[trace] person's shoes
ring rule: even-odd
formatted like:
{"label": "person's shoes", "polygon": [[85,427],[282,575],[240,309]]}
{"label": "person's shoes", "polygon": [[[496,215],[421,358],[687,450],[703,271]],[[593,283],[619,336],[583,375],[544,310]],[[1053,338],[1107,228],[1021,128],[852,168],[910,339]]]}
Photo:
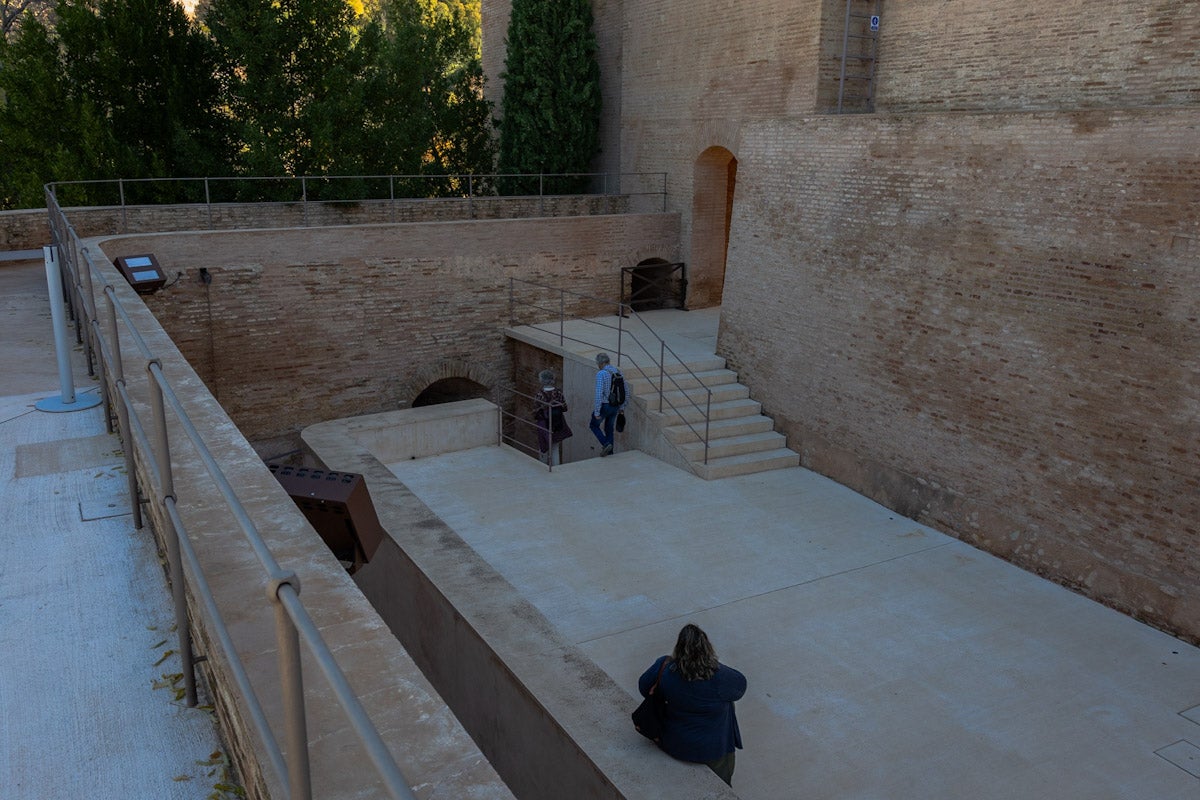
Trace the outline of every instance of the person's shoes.
{"label": "person's shoes", "polygon": [[608,456],[613,453],[613,446],[610,442],[610,444],[604,446],[602,450],[601,457]]}

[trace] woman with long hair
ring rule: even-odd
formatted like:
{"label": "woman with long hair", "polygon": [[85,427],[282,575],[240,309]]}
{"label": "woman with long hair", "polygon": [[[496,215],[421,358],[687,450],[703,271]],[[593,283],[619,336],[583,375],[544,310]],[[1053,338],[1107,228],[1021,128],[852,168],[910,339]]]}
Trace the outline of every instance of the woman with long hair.
{"label": "woman with long hair", "polygon": [[698,626],[689,623],[680,630],[672,655],[659,657],[639,678],[639,690],[644,698],[653,686],[666,702],[666,723],[659,747],[679,760],[705,764],[730,786],[735,764],[735,750],[743,748],[733,703],[744,695],[747,685],[745,676],[735,669],[720,663],[706,634]]}

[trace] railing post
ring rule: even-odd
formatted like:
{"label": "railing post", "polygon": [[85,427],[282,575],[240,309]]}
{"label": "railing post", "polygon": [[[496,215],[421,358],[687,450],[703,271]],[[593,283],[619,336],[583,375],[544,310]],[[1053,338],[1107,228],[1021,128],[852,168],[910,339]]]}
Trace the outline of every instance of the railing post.
{"label": "railing post", "polygon": [[509,286],[509,322],[510,326],[515,326],[516,322],[515,323],[514,288],[514,278],[510,277]]}
{"label": "railing post", "polygon": [[559,344],[560,348],[564,346],[565,336],[565,290],[560,288],[560,307],[559,330],[560,337]]}
{"label": "railing post", "polygon": [[539,173],[539,213],[543,215],[545,214],[545,205],[544,182],[544,174]]}
{"label": "railing post", "polygon": [[106,287],[105,296],[109,313],[108,321],[109,347],[112,357],[113,383],[117,398],[117,413],[119,428],[122,439],[122,448],[125,465],[131,507],[135,529],[140,530],[143,526],[134,455],[134,441],[129,418],[129,411],[125,404],[123,390],[125,383],[116,309],[110,287]]}
{"label": "railing post", "polygon": [[704,455],[704,464],[708,465],[708,459],[710,432],[711,406],[712,390],[707,388],[707,395],[705,417]]}
{"label": "railing post", "polygon": [[663,384],[665,372],[665,340],[660,339],[660,360],[659,358],[660,371],[658,391],[659,406],[658,410],[661,414],[663,410]]}
{"label": "railing post", "polygon": [[88,334],[83,341],[89,376],[95,375],[93,350],[90,325],[96,314],[91,271],[91,262],[88,249],[84,248],[83,253],[82,264],[77,263],[76,268],[81,278],[82,283],[80,300],[83,315],[88,327]]}
{"label": "railing post", "polygon": [[308,208],[307,199],[306,176],[301,176],[302,190],[302,219],[304,227],[308,225]]}
{"label": "railing post", "polygon": [[205,201],[207,213],[208,229],[212,231],[213,225],[213,220],[209,178],[205,177],[204,181]]}
{"label": "railing post", "polygon": [[268,596],[274,606],[281,687],[285,718],[289,787],[289,800],[311,800],[312,792],[299,635],[278,595],[286,587],[299,594],[299,580],[294,573],[288,572],[273,578],[268,585]]}
{"label": "railing post", "polygon": [[501,397],[498,383],[494,390],[494,400],[497,410],[497,446],[503,445],[503,411],[501,407]]}
{"label": "railing post", "polygon": [[621,365],[621,358],[623,343],[623,330],[624,310],[622,305],[618,304],[617,314],[618,318],[618,335],[616,357],[616,364]]}
{"label": "railing post", "polygon": [[128,227],[127,224],[127,218],[123,179],[118,179],[118,184],[120,200],[122,224],[122,232],[126,232]]}
{"label": "railing post", "polygon": [[472,220],[475,218],[473,185],[473,173],[468,175],[468,206],[469,216]]}
{"label": "railing post", "polygon": [[[189,708],[197,706],[195,671],[186,601],[182,560],[178,538],[179,534],[169,517],[164,519],[164,534],[167,541],[168,557],[179,650],[185,685],[186,702]],[[161,361],[152,358],[147,364],[151,402],[155,431],[155,445],[161,500],[164,507],[175,502],[168,433],[162,389],[156,374],[161,374]]]}

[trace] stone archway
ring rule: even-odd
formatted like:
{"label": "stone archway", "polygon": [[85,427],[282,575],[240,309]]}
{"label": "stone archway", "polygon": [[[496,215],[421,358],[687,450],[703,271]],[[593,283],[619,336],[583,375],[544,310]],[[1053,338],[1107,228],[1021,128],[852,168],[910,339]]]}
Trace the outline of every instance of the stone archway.
{"label": "stone archway", "polygon": [[411,407],[416,408],[426,406],[479,398],[489,398],[488,388],[468,378],[456,377],[439,379],[422,390],[412,402]]}
{"label": "stone archway", "polygon": [[696,308],[721,305],[737,170],[737,159],[727,148],[714,146],[703,151],[696,160],[694,170],[689,277],[689,307]]}
{"label": "stone archway", "polygon": [[407,407],[417,407],[477,398],[492,399],[498,376],[494,372],[494,366],[483,367],[471,364],[463,360],[451,358],[415,371],[404,381],[399,393],[401,397],[411,398]]}

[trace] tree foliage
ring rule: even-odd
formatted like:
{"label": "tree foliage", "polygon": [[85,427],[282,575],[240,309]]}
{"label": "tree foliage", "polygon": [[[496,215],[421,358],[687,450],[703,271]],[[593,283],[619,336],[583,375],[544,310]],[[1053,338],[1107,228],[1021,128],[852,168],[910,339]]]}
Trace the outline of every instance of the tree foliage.
{"label": "tree foliage", "polygon": [[[501,77],[505,80],[499,156],[502,173],[586,173],[598,150],[601,101],[597,52],[590,0],[513,0],[508,32],[505,69]],[[586,177],[554,188],[558,191],[576,191],[586,182]],[[514,189],[528,191],[536,187],[516,183]]]}
{"label": "tree foliage", "polygon": [[[49,25],[27,12],[0,43],[0,148],[5,154],[5,169],[0,172],[0,203],[5,207],[41,205],[43,182],[220,175],[291,176],[488,173],[495,169],[491,111],[482,94],[479,0],[204,0],[198,4],[200,23],[187,16],[176,0],[58,0]],[[307,183],[310,198],[360,197],[364,187],[330,179]],[[418,193],[437,194],[458,189],[449,178]],[[131,198],[126,183],[126,201],[156,200],[147,184],[137,184],[144,197]],[[113,201],[117,198],[79,197],[80,202]],[[25,0],[5,0],[5,10]]]}

